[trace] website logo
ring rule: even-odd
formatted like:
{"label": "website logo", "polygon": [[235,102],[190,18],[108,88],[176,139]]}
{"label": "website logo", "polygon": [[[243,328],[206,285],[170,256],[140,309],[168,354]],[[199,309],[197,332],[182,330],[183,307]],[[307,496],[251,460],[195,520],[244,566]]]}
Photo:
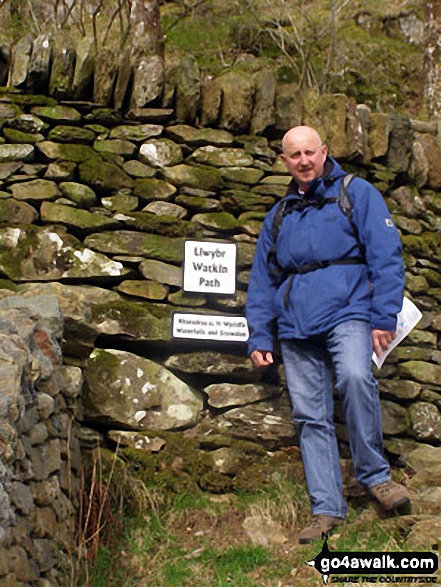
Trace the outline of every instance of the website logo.
{"label": "website logo", "polygon": [[[325,533],[321,536],[324,541],[320,553],[313,559],[306,563],[310,566],[314,567],[322,574],[324,586],[328,584],[330,575],[336,575],[332,583],[359,581],[369,583],[384,582],[391,582],[388,578],[392,575],[419,575],[419,578],[405,577],[396,577],[395,583],[415,583],[436,584],[437,576],[420,576],[424,575],[433,575],[438,569],[438,558],[437,554],[430,552],[359,552],[331,551],[328,546],[328,537]],[[346,577],[338,577],[342,574]]]}

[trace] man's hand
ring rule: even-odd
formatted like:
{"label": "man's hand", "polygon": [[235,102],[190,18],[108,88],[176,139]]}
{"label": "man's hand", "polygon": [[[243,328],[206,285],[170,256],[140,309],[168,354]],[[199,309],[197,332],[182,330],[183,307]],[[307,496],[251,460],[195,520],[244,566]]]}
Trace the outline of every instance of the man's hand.
{"label": "man's hand", "polygon": [[264,367],[269,365],[273,363],[273,357],[271,352],[265,351],[256,350],[251,353],[250,357],[255,367]]}
{"label": "man's hand", "polygon": [[394,331],[387,331],[375,329],[372,332],[372,337],[374,350],[376,355],[380,356],[381,352],[387,349],[389,345],[394,339],[396,335]]}

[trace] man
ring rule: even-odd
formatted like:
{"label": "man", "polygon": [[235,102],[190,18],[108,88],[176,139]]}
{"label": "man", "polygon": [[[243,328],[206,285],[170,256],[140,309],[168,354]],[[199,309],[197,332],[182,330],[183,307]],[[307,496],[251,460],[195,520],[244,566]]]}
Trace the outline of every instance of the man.
{"label": "man", "polygon": [[[391,481],[390,468],[382,452],[381,415],[377,382],[371,372],[372,348],[378,355],[394,338],[398,313],[401,309],[404,289],[400,238],[380,193],[365,180],[354,176],[347,189],[352,212],[343,213],[339,199],[344,172],[336,161],[330,157],[318,133],[310,127],[298,126],[287,132],[282,141],[282,159],[292,178],[287,194],[267,215],[257,245],[248,291],[246,312],[250,332],[249,353],[256,368],[273,364],[274,337],[279,339],[293,410],[293,420],[297,424],[306,479],[312,507],[312,519],[299,535],[299,543],[311,542],[343,521],[347,510],[343,495],[338,449],[333,420],[333,379],[345,413],[356,479],[389,511],[411,504],[405,487]],[[281,217],[280,206],[284,206],[286,214]]]}

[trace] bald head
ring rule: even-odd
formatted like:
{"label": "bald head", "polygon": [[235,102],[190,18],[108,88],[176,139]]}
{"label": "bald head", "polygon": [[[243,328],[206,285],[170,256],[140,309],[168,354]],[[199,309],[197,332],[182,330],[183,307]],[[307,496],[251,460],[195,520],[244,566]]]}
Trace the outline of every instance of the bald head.
{"label": "bald head", "polygon": [[322,147],[323,143],[321,138],[318,132],[314,129],[308,126],[298,126],[290,129],[284,136],[282,140],[282,148],[285,153],[289,152],[294,144],[303,143],[313,144],[319,149]]}
{"label": "bald head", "polygon": [[284,136],[282,142],[282,148],[283,152],[281,158],[290,173],[301,190],[305,192],[309,189],[311,182],[315,179],[322,176],[327,155],[327,147],[323,144],[320,136],[316,130],[307,126],[299,126],[291,129]]}

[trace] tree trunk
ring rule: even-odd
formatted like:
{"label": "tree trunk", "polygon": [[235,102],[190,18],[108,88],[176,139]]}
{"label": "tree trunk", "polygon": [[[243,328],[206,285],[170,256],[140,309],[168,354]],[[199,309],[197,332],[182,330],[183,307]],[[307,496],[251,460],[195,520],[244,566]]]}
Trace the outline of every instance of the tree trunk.
{"label": "tree trunk", "polygon": [[427,113],[429,117],[441,117],[441,5],[439,0],[425,0],[425,40],[424,63],[424,93]]}

